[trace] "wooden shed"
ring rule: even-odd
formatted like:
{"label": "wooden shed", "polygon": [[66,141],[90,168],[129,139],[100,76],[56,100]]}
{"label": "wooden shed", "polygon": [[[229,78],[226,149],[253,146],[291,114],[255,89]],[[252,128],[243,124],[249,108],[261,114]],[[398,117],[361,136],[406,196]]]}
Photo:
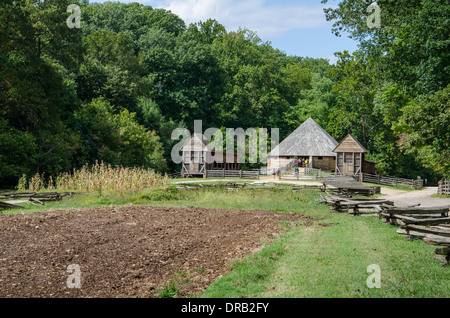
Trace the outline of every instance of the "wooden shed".
{"label": "wooden shed", "polygon": [[360,176],[361,172],[366,173],[375,174],[375,163],[371,161],[365,159],[365,156],[368,152],[364,146],[353,136],[349,134],[344,138],[341,142],[333,151],[336,155],[336,174],[345,175],[356,176]]}
{"label": "wooden shed", "polygon": [[[181,177],[206,177],[206,170],[239,170],[240,166],[238,162],[237,155],[233,153],[231,156],[227,156],[228,152],[216,151],[213,146],[203,134],[194,133],[188,141],[183,146],[181,150],[182,152],[182,164]],[[231,160],[228,158],[234,158]]]}

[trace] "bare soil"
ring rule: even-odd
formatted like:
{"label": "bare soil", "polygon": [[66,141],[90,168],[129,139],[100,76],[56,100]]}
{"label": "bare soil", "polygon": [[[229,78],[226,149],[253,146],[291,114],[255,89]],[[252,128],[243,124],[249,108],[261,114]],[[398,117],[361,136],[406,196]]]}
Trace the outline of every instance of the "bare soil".
{"label": "bare soil", "polygon": [[[157,297],[170,280],[177,280],[179,289],[177,297],[186,297],[203,291],[215,280],[229,271],[231,261],[249,255],[262,247],[264,240],[270,240],[289,225],[305,221],[310,222],[310,218],[301,214],[260,211],[244,211],[196,208],[130,206],[40,212],[31,214],[0,215],[0,297],[134,297]],[[81,288],[68,288],[67,281],[72,272],[67,272],[67,267],[72,264],[80,266]]]}

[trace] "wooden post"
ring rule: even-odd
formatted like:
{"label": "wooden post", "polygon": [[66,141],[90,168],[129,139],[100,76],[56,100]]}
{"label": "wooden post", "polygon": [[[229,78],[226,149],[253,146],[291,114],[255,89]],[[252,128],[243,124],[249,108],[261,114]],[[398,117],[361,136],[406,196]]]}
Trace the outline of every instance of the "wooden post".
{"label": "wooden post", "polygon": [[352,164],[353,168],[352,175],[355,175],[356,170],[355,159],[355,154],[353,151],[352,156],[352,160],[353,160]]}
{"label": "wooden post", "polygon": [[242,170],[240,170],[240,179],[242,179]]}
{"label": "wooden post", "polygon": [[[360,153],[360,164],[359,168],[361,175],[363,172],[364,164],[363,153]],[[362,180],[361,181],[362,183]]]}

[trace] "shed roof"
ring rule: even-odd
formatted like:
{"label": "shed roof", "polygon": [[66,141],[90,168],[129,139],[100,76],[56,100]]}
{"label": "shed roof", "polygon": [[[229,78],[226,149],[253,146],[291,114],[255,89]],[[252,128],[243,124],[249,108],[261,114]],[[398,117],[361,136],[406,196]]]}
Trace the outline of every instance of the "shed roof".
{"label": "shed roof", "polygon": [[283,156],[330,156],[335,157],[336,155],[333,151],[339,143],[316,122],[311,117],[307,120],[270,152],[268,156],[272,157]]}
{"label": "shed roof", "polygon": [[349,133],[333,151],[334,153],[341,152],[362,153],[366,153],[368,152],[365,147],[361,145],[361,144],[355,137],[350,134]]}
{"label": "shed roof", "polygon": [[213,146],[203,134],[198,133],[194,133],[189,140],[186,141],[181,150],[184,151],[211,151],[215,148]]}

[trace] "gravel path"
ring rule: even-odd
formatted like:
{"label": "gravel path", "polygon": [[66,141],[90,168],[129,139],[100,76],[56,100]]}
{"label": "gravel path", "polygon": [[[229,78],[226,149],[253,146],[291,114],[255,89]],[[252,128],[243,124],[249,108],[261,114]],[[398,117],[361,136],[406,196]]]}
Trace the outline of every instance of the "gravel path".
{"label": "gravel path", "polygon": [[386,195],[382,198],[389,200],[393,200],[394,204],[400,206],[404,206],[416,204],[420,204],[422,206],[437,206],[450,205],[450,198],[434,197],[432,195],[437,193],[437,187],[428,187],[421,190],[413,191],[396,190],[396,189],[387,188],[381,187],[381,193]]}

